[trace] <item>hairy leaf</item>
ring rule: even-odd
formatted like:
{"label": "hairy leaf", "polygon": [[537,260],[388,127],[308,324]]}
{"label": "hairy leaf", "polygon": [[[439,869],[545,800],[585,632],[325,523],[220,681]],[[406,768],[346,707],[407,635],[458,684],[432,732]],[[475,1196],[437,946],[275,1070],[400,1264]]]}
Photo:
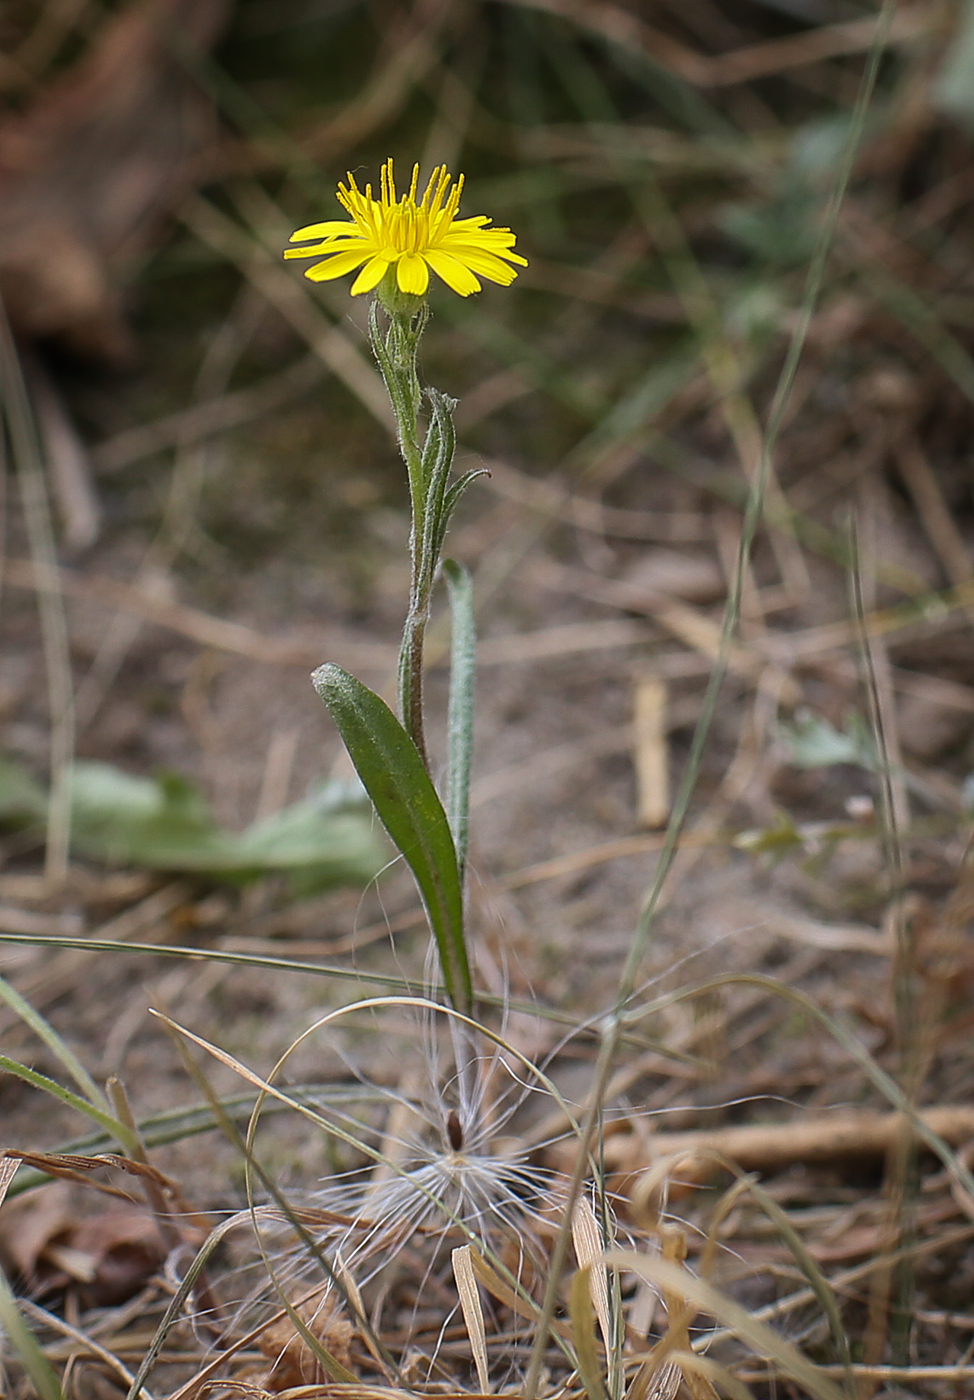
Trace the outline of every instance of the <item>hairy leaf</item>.
{"label": "hairy leaf", "polygon": [[384,701],[338,665],[326,664],[313,673],[313,683],[339,729],[350,756],[386,830],[412,870],[425,903],[438,948],[443,977],[454,1007],[468,1014],[472,1003],[472,983],[463,930],[463,902],[456,850],[447,817],[415,744]]}

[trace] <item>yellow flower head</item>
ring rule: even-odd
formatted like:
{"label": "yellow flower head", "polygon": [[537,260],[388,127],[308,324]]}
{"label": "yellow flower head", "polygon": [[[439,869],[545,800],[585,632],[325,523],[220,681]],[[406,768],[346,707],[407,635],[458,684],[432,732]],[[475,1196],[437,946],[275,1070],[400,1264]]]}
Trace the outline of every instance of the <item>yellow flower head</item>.
{"label": "yellow flower head", "polygon": [[314,282],[337,278],[362,267],[350,290],[354,296],[375,289],[392,266],[400,292],[423,297],[428,289],[430,268],[459,295],[466,296],[481,289],[480,277],[508,286],[518,274],[511,263],[527,266],[526,259],[512,251],[516,237],[509,229],[485,227],[490,221],[485,215],[461,219],[456,217],[464,181],[462,175],[450,190],[451,176],[443,165],[434,170],[422,198],[417,200],[419,165],[414,166],[409,193],[397,199],[391,158],[382,166],[380,199],[373,199],[371,184],[361,193],[351,172],[338,189],[337,198],[353,221],[331,221],[305,226],[291,235],[291,242],[318,239],[312,246],[285,251],[285,258],[324,257],[304,274]]}

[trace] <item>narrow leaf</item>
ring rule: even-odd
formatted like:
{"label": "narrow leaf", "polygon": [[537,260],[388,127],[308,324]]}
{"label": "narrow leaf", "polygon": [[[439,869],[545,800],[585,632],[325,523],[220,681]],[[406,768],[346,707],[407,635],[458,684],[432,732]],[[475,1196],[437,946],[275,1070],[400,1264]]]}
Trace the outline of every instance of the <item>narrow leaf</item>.
{"label": "narrow leaf", "polygon": [[462,892],[456,850],[445,812],[415,745],[385,702],[339,666],[329,663],[315,671],[312,682],[336,723],[354,764],[384,826],[414,874],[428,914],[437,945],[444,981],[454,1008],[469,1015],[473,998],[471,975],[464,937]]}
{"label": "narrow leaf", "polygon": [[103,1110],[44,1075],[4,1055],[0,1055],[0,1071],[8,1073],[47,1093],[60,1102],[78,1111],[91,1119],[106,1131],[127,1150],[131,1149],[133,1138],[126,1126]]}
{"label": "narrow leaf", "polygon": [[445,559],[442,567],[448,590],[452,619],[451,663],[448,709],[448,753],[446,809],[456,849],[461,886],[463,882],[468,848],[469,794],[472,751],[473,695],[475,675],[475,627],[472,582],[468,571],[454,560]]}
{"label": "narrow leaf", "polygon": [[452,414],[457,402],[435,390],[428,390],[429,397],[433,412],[433,419],[424,451],[423,468],[426,479],[426,492],[423,529],[424,557],[421,561],[427,585],[431,585],[438,562],[449,518],[449,511],[445,508],[448,481],[456,448],[456,431]]}
{"label": "narrow leaf", "polygon": [[108,1105],[102,1092],[89,1073],[50,1024],[4,979],[0,976],[0,1001],[4,1001],[35,1033],[48,1047],[90,1102],[101,1109],[107,1109]]}
{"label": "narrow leaf", "polygon": [[490,474],[485,468],[471,469],[454,482],[445,493],[440,510],[437,534],[432,543],[434,554],[438,558],[442,548],[449,521],[460,499],[470,485],[476,480]]}

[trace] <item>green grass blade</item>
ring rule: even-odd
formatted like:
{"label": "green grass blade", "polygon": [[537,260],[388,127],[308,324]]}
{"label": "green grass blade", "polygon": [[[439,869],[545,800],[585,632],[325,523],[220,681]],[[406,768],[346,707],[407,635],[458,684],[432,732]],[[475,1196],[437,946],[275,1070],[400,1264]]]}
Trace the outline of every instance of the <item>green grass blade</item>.
{"label": "green grass blade", "polygon": [[312,675],[315,688],[334,719],[354,764],[384,826],[411,869],[419,887],[436,940],[444,982],[452,1005],[468,1014],[474,997],[464,934],[462,893],[457,855],[448,819],[415,744],[387,705],[379,697],[337,665],[327,663]]}
{"label": "green grass blade", "polygon": [[119,1121],[101,1108],[62,1086],[47,1076],[25,1066],[5,1055],[0,1055],[0,1070],[22,1080],[90,1118],[106,1131],[126,1152],[130,1152],[135,1142],[133,1134]]}
{"label": "green grass blade", "polygon": [[31,1006],[29,1002],[0,976],[0,997],[35,1033],[49,1048],[78,1087],[91,1103],[102,1109],[107,1109],[107,1102],[99,1086],[50,1024]]}
{"label": "green grass blade", "polygon": [[[26,1324],[4,1272],[0,1267],[0,1335],[18,1355],[39,1400],[63,1400],[63,1393],[57,1377],[31,1330]],[[6,1198],[7,1191],[18,1169],[17,1162],[9,1158],[0,1158],[0,1206]]]}
{"label": "green grass blade", "polygon": [[32,1331],[25,1322],[4,1272],[0,1268],[0,1332],[10,1350],[16,1353],[29,1378],[38,1400],[65,1400],[59,1380]]}

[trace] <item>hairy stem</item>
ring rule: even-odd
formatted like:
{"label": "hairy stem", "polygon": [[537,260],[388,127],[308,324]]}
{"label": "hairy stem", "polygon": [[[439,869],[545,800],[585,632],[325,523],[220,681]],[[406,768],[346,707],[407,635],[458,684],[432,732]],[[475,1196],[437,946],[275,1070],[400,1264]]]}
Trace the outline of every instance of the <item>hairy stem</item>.
{"label": "hairy stem", "polygon": [[429,615],[429,602],[428,597],[424,605],[411,605],[405,624],[399,659],[399,698],[400,714],[404,728],[413,740],[428,770],[429,765],[425,742],[423,702],[424,641]]}
{"label": "hairy stem", "polygon": [[[402,722],[427,765],[423,715],[424,639],[430,611],[430,575],[426,521],[427,481],[419,435],[419,412],[422,394],[417,371],[418,344],[428,317],[426,305],[401,305],[402,294],[390,301],[388,290],[373,303],[370,316],[370,340],[395,412],[400,452],[407,469],[411,507],[410,553],[411,557],[410,603],[400,651],[399,670],[399,705]],[[384,330],[379,320],[379,304],[384,305],[390,322]]]}

